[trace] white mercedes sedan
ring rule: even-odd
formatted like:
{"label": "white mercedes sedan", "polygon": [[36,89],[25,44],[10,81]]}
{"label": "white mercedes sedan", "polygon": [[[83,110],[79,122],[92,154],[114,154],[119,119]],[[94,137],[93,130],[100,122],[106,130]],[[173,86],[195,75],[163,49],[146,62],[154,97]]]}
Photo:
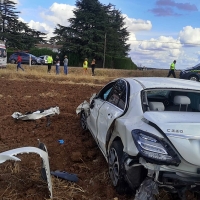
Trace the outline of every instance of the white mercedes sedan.
{"label": "white mercedes sedan", "polygon": [[165,188],[172,192],[177,192],[182,200],[184,191],[187,189],[195,191],[199,191],[200,181],[200,83],[192,81],[172,78],[144,77],[132,77],[130,78],[119,78],[109,83],[87,101],[86,100],[77,107],[76,112],[80,117],[82,128],[90,131],[108,163],[109,174],[113,184],[118,193],[122,194],[130,191],[136,191],[146,179],[150,179],[160,187]]}

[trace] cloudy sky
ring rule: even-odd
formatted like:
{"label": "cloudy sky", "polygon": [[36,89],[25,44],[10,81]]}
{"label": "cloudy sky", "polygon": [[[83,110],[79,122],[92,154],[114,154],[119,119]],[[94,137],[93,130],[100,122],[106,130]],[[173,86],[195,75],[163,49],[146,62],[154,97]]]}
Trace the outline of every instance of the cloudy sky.
{"label": "cloudy sky", "polygon": [[[131,50],[128,54],[137,65],[155,68],[163,68],[168,69],[171,62],[175,59],[177,60],[176,69],[182,69],[193,66],[200,62],[200,25],[199,21],[200,17],[200,0],[98,0],[104,4],[112,3],[116,8],[122,12],[125,18],[126,25],[130,34],[129,42],[131,45]],[[28,23],[31,28],[47,33],[50,38],[54,29],[58,23],[65,26],[69,25],[68,20],[69,18],[73,17],[73,10],[75,7],[76,0],[39,0],[35,1],[25,0],[12,0],[17,3],[17,10],[21,12],[19,16],[21,20]]]}

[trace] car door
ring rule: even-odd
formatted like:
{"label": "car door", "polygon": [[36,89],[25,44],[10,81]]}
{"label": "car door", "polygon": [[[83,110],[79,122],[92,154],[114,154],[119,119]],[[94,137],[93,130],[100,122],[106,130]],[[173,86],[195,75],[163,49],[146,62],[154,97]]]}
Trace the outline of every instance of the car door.
{"label": "car door", "polygon": [[108,131],[110,127],[116,118],[120,117],[124,113],[127,103],[127,89],[128,91],[127,83],[125,80],[121,79],[119,79],[115,84],[112,89],[108,97],[106,102],[100,107],[97,122],[97,131],[98,131],[97,135],[97,139],[99,146],[104,154],[106,155],[106,139]]}
{"label": "car door", "polygon": [[91,102],[90,107],[90,114],[87,119],[88,127],[88,128],[93,135],[93,136],[96,141],[98,131],[97,128],[97,121],[99,113],[99,110],[106,101],[110,92],[112,88],[115,83],[115,81],[108,84],[96,95]]}

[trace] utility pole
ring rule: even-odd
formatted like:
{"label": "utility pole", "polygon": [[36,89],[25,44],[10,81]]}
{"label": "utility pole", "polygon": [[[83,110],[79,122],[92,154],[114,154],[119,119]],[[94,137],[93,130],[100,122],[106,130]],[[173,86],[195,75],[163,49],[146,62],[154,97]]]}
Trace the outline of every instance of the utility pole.
{"label": "utility pole", "polygon": [[105,33],[105,37],[104,46],[104,50],[103,63],[103,68],[105,68],[105,58],[106,50],[106,46],[107,38],[106,40],[107,34],[108,33]]}

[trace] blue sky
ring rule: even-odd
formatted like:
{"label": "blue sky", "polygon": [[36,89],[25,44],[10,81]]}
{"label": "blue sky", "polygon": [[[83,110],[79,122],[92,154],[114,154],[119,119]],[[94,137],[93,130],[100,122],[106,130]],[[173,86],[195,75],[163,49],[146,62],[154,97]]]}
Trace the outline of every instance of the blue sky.
{"label": "blue sky", "polygon": [[[199,21],[200,17],[200,0],[119,0],[98,0],[102,3],[107,5],[109,3],[115,5],[115,8],[121,11],[125,18],[126,25],[130,34],[129,42],[131,45],[131,49],[129,55],[137,65],[142,66],[168,69],[171,62],[175,59],[177,60],[176,69],[182,69],[193,66],[200,62],[200,25]],[[74,15],[72,11],[75,7],[75,0],[42,0],[38,1],[22,0],[12,0],[17,3],[17,10],[21,12],[19,16],[21,20],[28,23],[30,27],[47,33],[50,38],[54,29],[58,23],[59,23],[65,26],[69,25],[68,19]]]}

